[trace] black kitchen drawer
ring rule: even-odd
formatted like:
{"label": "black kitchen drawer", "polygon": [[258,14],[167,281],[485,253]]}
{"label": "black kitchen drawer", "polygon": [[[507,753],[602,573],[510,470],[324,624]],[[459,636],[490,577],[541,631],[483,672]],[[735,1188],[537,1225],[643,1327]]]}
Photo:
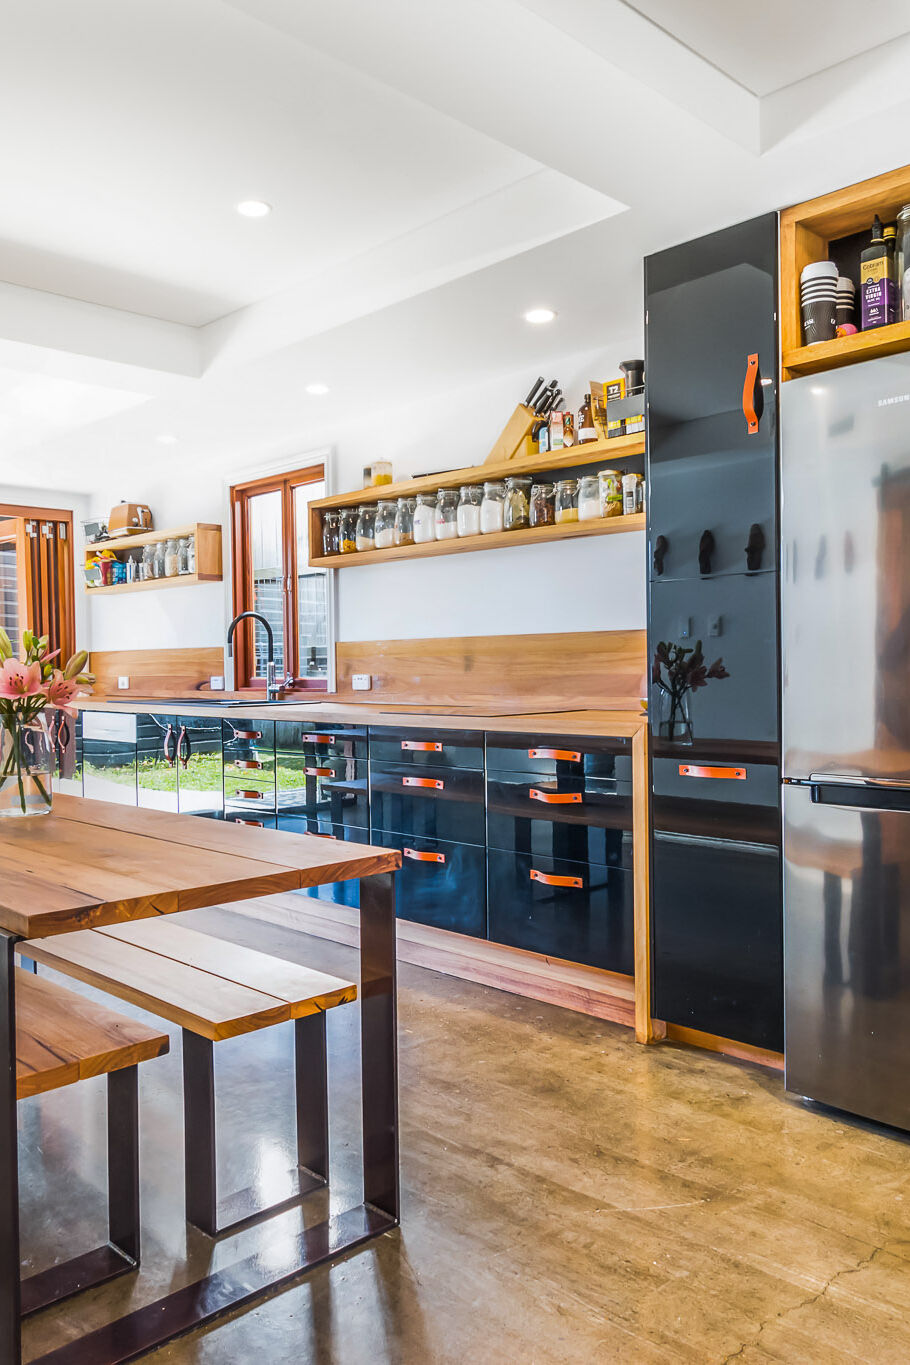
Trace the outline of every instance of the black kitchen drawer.
{"label": "black kitchen drawer", "polygon": [[383,764],[404,763],[419,767],[484,769],[484,740],[482,732],[468,731],[434,731],[422,729],[370,728],[370,758]]}
{"label": "black kitchen drawer", "polygon": [[224,793],[226,805],[235,811],[239,810],[276,812],[277,804],[274,784],[263,786],[226,778]]}
{"label": "black kitchen drawer", "polygon": [[367,733],[365,727],[345,726],[324,726],[314,722],[280,721],[275,723],[275,745],[280,754],[298,753],[313,758],[331,756],[339,758],[364,759],[368,757]]}
{"label": "black kitchen drawer", "polygon": [[359,778],[367,779],[368,767],[367,759],[359,760],[349,757],[330,754],[306,754],[302,752],[279,750],[276,757],[279,791],[294,790],[303,784],[306,778],[326,778],[336,780],[353,780]]}
{"label": "black kitchen drawer", "polygon": [[235,760],[257,760],[264,763],[274,762],[275,748],[275,722],[242,718],[232,718],[222,720],[222,734],[224,761],[227,770]]}
{"label": "black kitchen drawer", "polygon": [[487,841],[489,846],[512,852],[632,868],[632,807],[631,784],[604,779],[487,776]]}
{"label": "black kitchen drawer", "polygon": [[240,811],[233,809],[225,812],[223,816],[225,822],[273,830],[277,828],[277,818],[274,813],[253,811]]}
{"label": "black kitchen drawer", "polygon": [[500,943],[569,961],[627,974],[633,973],[633,876],[622,868],[515,853],[490,848],[487,854],[489,939]]}
{"label": "black kitchen drawer", "polygon": [[371,843],[402,851],[402,866],[396,877],[396,910],[400,918],[480,938],[487,937],[485,878],[485,855],[483,847],[447,841],[381,833],[373,831]]}
{"label": "black kitchen drawer", "polygon": [[630,783],[632,776],[631,739],[550,735],[544,738],[531,734],[488,734],[486,738],[486,763],[488,772],[507,773],[515,772],[562,777],[582,777],[613,778]]}
{"label": "black kitchen drawer", "polygon": [[[311,834],[329,840],[370,844],[369,830],[365,827],[347,826],[343,824],[332,825],[321,815],[316,817],[282,812],[278,817],[278,827],[281,831],[298,834]],[[354,878],[338,882],[303,888],[300,894],[336,904],[359,908],[359,879]]]}
{"label": "black kitchen drawer", "polygon": [[421,768],[417,772],[412,764],[382,765],[372,762],[370,774],[371,827],[375,830],[481,845],[485,843],[484,781],[483,772],[448,768]]}
{"label": "black kitchen drawer", "polygon": [[[328,762],[317,764],[314,770],[302,772],[296,785],[286,773],[278,797],[278,808],[281,813],[324,817],[330,825],[351,825],[362,828],[369,827],[369,805],[368,766],[366,762],[340,761],[341,775],[336,776]],[[347,768],[351,768],[351,776],[346,775]]]}

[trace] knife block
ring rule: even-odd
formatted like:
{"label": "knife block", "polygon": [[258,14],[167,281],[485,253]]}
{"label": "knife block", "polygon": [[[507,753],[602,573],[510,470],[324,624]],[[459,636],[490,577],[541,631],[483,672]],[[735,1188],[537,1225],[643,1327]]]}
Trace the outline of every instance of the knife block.
{"label": "knife block", "polygon": [[534,409],[524,404],[519,404],[508,420],[485,460],[483,464],[507,462],[518,456],[532,453],[528,439],[534,425],[538,419]]}

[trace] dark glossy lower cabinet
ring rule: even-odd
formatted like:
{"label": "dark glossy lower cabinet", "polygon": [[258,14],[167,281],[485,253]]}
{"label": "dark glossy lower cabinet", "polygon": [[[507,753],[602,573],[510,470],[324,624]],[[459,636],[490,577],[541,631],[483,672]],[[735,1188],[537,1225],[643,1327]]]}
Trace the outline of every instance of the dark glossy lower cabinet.
{"label": "dark glossy lower cabinet", "polygon": [[384,847],[398,849],[402,852],[402,867],[397,876],[397,912],[400,918],[480,938],[487,938],[487,922],[485,884],[485,849],[481,846],[389,833],[373,830],[371,841]]}
{"label": "dark glossy lower cabinet", "polygon": [[634,963],[633,930],[633,877],[620,867],[534,856],[490,848],[487,852],[489,938],[503,944],[620,973],[632,974]]}
{"label": "dark glossy lower cabinet", "polygon": [[[320,816],[281,813],[276,820],[279,830],[291,833],[316,835],[327,840],[368,844],[377,840],[371,838],[369,829],[337,823],[332,825],[324,812]],[[304,889],[300,893],[308,897],[346,906],[359,907],[359,882],[355,878]]]}

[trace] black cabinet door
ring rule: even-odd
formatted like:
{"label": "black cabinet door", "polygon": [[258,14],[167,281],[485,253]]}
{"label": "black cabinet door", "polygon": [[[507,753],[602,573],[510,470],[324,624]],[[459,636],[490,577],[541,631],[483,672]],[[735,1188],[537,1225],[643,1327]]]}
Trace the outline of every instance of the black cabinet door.
{"label": "black cabinet door", "polygon": [[379,763],[410,764],[416,767],[446,767],[482,769],[484,764],[483,734],[479,732],[446,730],[438,732],[422,729],[370,728],[370,757]]}
{"label": "black cabinet door", "polygon": [[396,875],[397,914],[400,918],[480,938],[487,936],[485,872],[485,853],[482,847],[441,840],[374,832],[370,842],[389,848],[399,849],[403,854],[401,870]]}
{"label": "black cabinet door", "polygon": [[464,769],[415,767],[410,764],[380,765],[372,760],[370,767],[370,800],[372,829],[479,845],[485,843],[484,788],[483,772]]}
{"label": "black cabinet door", "polygon": [[[341,824],[332,825],[322,817],[283,813],[277,817],[277,827],[284,832],[315,835],[327,840],[370,844],[369,829]],[[329,883],[302,889],[300,894],[313,898],[355,908],[359,907],[359,879],[354,878],[334,883]]]}
{"label": "black cabinet door", "polygon": [[557,735],[541,738],[532,734],[488,734],[486,742],[487,769],[490,773],[523,773],[556,777],[582,777],[613,778],[627,782],[631,782],[631,740]]}
{"label": "black cabinet door", "polygon": [[[777,562],[776,465],[777,433],[777,216],[770,214],[651,256],[645,261],[648,455],[646,504],[651,569],[658,536],[667,542],[661,578],[672,578],[742,572],[747,568],[746,551],[753,525],[759,527],[765,542],[760,569],[773,569]],[[699,550],[706,532],[714,541],[709,556],[700,563]],[[744,409],[763,409],[753,432]],[[760,377],[750,366],[750,357],[756,357]]]}
{"label": "black cabinet door", "polygon": [[296,813],[321,819],[327,826],[346,825],[367,829],[369,822],[368,761],[329,755],[315,758],[299,754],[289,755],[278,753],[278,811],[283,814]]}
{"label": "black cabinet door", "polygon": [[783,1024],[779,770],[776,765],[734,760],[727,750],[717,750],[696,764],[681,751],[672,758],[653,759],[653,855],[652,880],[653,1014],[666,1021],[773,1050],[783,1048]]}
{"label": "black cabinet door", "polygon": [[520,776],[516,774],[490,773],[487,780],[487,842],[490,847],[545,857],[632,867],[632,808],[631,785],[610,779]]}
{"label": "black cabinet door", "polygon": [[621,868],[508,852],[491,848],[487,852],[488,882],[489,936],[492,941],[553,957],[627,974],[633,972],[633,878]]}

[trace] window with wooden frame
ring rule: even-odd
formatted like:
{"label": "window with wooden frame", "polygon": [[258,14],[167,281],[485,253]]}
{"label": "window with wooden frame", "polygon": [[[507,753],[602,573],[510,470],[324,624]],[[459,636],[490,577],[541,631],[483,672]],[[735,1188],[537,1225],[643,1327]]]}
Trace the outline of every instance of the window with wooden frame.
{"label": "window with wooden frame", "polygon": [[37,636],[48,634],[51,650],[59,650],[64,661],[75,652],[73,525],[71,511],[0,503],[0,622],[18,650],[22,630],[29,627]]}
{"label": "window with wooden frame", "polygon": [[[327,689],[329,672],[330,632],[329,576],[326,570],[309,567],[307,503],[325,495],[325,469],[321,463],[292,472],[266,477],[233,486],[230,491],[232,528],[234,612],[255,611],[267,619],[272,629],[277,679],[288,689]],[[238,626],[234,639],[235,686],[239,688],[265,686],[268,635],[259,622],[247,621]]]}

